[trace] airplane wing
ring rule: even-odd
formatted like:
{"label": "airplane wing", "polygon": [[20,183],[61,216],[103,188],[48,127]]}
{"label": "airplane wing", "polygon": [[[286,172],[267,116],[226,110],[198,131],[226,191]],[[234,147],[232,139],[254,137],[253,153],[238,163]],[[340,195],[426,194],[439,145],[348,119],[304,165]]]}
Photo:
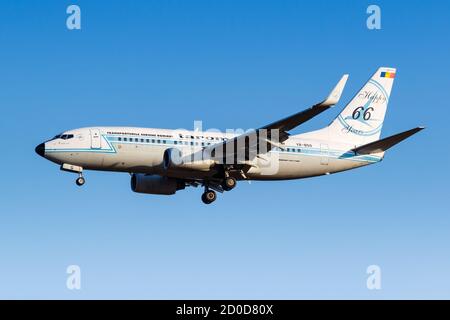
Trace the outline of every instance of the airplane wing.
{"label": "airplane wing", "polygon": [[233,158],[236,160],[237,155],[245,155],[244,162],[252,159],[259,154],[270,151],[274,147],[278,147],[283,142],[288,139],[289,135],[288,131],[304,123],[338,103],[348,78],[348,74],[344,74],[340,80],[325,100],[305,110],[252,131],[246,133],[224,142],[206,147],[205,150],[211,154],[211,158],[217,160],[221,160]]}

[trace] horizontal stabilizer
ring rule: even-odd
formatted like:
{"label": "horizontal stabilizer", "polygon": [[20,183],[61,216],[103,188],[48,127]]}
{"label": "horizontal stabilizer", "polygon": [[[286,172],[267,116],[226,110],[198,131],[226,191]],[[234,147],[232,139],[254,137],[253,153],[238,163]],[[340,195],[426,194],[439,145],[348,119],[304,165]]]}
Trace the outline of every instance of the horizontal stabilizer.
{"label": "horizontal stabilizer", "polygon": [[383,152],[418,132],[424,129],[424,127],[419,127],[412,129],[392,136],[363,145],[352,150],[358,154],[371,154]]}

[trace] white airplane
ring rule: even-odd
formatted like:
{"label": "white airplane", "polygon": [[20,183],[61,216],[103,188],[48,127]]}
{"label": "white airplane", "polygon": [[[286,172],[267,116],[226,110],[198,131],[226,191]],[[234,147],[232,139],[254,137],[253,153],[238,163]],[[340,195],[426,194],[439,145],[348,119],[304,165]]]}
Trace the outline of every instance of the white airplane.
{"label": "white airplane", "polygon": [[383,158],[386,150],[424,128],[419,127],[379,140],[396,69],[383,67],[376,72],[330,125],[319,130],[291,136],[288,132],[338,103],[349,75],[344,75],[330,94],[324,101],[296,114],[243,134],[126,127],[94,127],[71,130],[60,134],[36,147],[37,154],[61,166],[61,170],[77,173],[76,185],[84,185],[83,169],[92,170],[127,172],[131,174],[131,187],[134,192],[163,195],[172,195],[188,186],[203,186],[202,202],[209,204],[216,200],[216,192],[229,191],[235,187],[238,180],[275,180],[296,179],[330,174],[380,162]]}

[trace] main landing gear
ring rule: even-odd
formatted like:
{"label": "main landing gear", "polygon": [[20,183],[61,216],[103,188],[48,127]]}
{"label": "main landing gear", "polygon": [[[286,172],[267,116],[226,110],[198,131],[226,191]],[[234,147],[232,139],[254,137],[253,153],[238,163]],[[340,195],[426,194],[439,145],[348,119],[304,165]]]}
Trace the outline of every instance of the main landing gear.
{"label": "main landing gear", "polygon": [[216,190],[221,192],[225,191],[229,191],[235,188],[237,183],[237,182],[236,178],[229,176],[227,172],[224,178],[220,184],[220,182],[216,185],[210,185],[206,183],[203,185],[205,186],[205,190],[201,197],[202,201],[206,204],[210,204],[216,200],[217,199],[217,195],[215,191],[210,189],[210,188],[214,188]]}
{"label": "main landing gear", "polygon": [[233,189],[236,186],[237,182],[235,178],[233,177],[228,176],[223,180],[222,184],[222,188],[226,191],[229,191]]}
{"label": "main landing gear", "polygon": [[201,197],[203,203],[207,204],[211,204],[213,202],[217,199],[217,195],[215,191],[211,190],[206,187],[205,186],[205,190]]}

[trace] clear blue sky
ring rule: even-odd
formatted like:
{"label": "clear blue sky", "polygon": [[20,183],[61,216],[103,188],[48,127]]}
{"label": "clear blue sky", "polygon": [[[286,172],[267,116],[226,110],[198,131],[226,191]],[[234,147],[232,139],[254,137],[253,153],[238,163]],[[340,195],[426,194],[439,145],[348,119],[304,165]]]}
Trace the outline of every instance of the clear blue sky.
{"label": "clear blue sky", "polygon": [[[450,90],[449,63],[450,3],[442,1],[375,1],[382,9],[382,30],[372,32],[366,28],[366,7],[373,2],[283,1],[18,1],[0,3],[0,92],[2,148],[0,160],[2,171],[0,214],[0,298],[349,298],[450,298],[450,256],[449,163],[448,133],[450,110],[448,95]],[[194,120],[203,120],[205,128],[249,128],[263,125],[303,109],[323,98],[343,73],[351,74],[341,104],[298,129],[298,133],[327,125],[378,66],[396,66],[398,70],[382,135],[387,136],[422,124],[428,129],[390,151],[381,164],[326,177],[286,182],[239,184],[235,191],[222,195],[211,207],[200,202],[201,189],[189,189],[170,197],[134,194],[130,189],[128,174],[86,172],[87,184],[81,188],[75,186],[73,174],[60,172],[58,167],[34,154],[35,145],[64,130],[93,125],[119,125],[170,128],[192,128]],[[66,7],[74,2],[82,9],[82,31],[66,30]],[[366,266],[378,264],[382,271],[382,291],[369,291],[366,287]],[[78,264],[82,271],[82,290],[73,292],[66,288],[66,266]]]}

